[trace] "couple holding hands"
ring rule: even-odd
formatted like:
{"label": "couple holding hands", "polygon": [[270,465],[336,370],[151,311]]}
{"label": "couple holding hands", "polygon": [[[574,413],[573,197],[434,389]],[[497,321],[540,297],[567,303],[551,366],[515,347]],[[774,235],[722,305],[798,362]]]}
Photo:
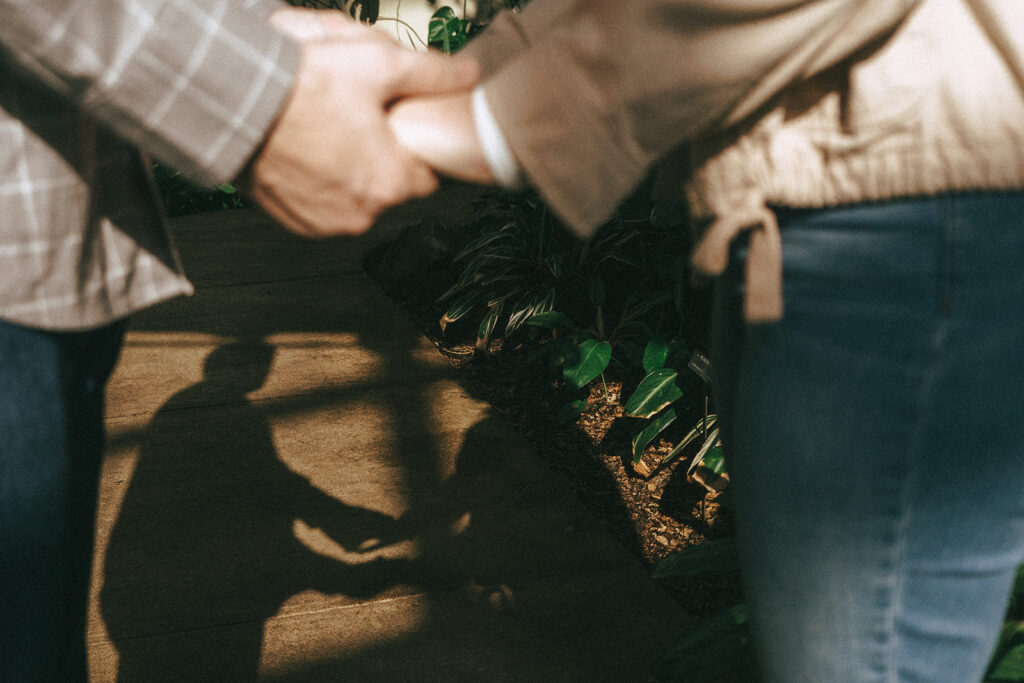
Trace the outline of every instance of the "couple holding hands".
{"label": "couple holding hands", "polygon": [[103,387],[117,354],[126,316],[143,307],[190,290],[155,204],[139,149],[206,183],[234,180],[286,228],[313,238],[362,232],[389,206],[434,191],[440,175],[511,187],[533,185],[579,237],[588,237],[656,162],[677,178],[702,233],[691,259],[696,272],[716,277],[714,337],[716,401],[736,497],[738,537],[759,665],[766,681],[972,681],[983,676],[1024,548],[1024,315],[1024,5],[993,0],[536,0],[520,13],[505,12],[457,57],[410,52],[340,13],[286,8],[275,0],[0,0],[0,527],[0,680],[84,680],[84,620],[102,434]]}

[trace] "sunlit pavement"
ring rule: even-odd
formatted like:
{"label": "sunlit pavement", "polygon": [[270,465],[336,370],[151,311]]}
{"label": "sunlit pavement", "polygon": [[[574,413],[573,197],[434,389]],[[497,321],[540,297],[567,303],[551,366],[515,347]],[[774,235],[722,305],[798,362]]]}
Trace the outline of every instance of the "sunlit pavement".
{"label": "sunlit pavement", "polygon": [[475,193],[456,187],[433,199],[395,211],[366,236],[314,244],[291,236],[254,210],[223,212],[174,220],[175,234],[198,294],[157,307],[135,318],[108,396],[108,452],[103,472],[89,638],[93,681],[106,681],[644,681],[646,667],[690,621],[636,562],[589,514],[556,476],[482,401],[469,394],[430,343],[360,269],[365,249],[425,215],[460,216]]}

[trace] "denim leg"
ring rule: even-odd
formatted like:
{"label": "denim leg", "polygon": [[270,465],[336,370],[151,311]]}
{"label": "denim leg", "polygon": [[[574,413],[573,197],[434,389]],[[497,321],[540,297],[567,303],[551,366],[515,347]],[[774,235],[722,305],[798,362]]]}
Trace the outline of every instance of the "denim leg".
{"label": "denim leg", "polygon": [[0,322],[0,590],[0,681],[87,681],[85,629],[99,471],[103,449],[103,389],[119,352],[124,327],[122,323],[82,333],[49,333]]}
{"label": "denim leg", "polygon": [[741,320],[743,245],[735,247],[733,263],[716,288],[716,405],[722,416],[728,465],[733,481],[745,585],[754,615],[756,641],[766,681],[916,681],[961,683],[981,679],[997,635],[1015,569],[1024,556],[1024,447],[1024,198],[1016,196],[971,197],[908,201],[814,212],[779,212],[783,238],[785,318],[777,324],[746,326]]}

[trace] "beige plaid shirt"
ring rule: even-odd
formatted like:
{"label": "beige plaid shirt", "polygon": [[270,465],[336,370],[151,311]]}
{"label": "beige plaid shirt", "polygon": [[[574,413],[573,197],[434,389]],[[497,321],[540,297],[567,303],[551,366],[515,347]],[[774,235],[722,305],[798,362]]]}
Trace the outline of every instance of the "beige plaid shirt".
{"label": "beige plaid shirt", "polygon": [[259,145],[288,95],[299,60],[299,47],[268,26],[265,18],[279,3],[269,0],[0,0],[0,319],[44,329],[69,330],[100,326],[158,301],[191,291],[169,237],[139,148],[205,183],[219,183],[234,177]]}

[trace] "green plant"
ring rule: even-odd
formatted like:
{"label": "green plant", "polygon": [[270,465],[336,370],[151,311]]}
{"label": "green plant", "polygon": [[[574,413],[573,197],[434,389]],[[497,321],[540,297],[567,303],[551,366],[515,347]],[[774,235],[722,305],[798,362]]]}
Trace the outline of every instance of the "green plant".
{"label": "green plant", "polygon": [[686,373],[682,379],[672,367],[684,366],[693,348],[704,346],[707,332],[707,298],[688,285],[689,232],[686,211],[677,203],[651,203],[643,187],[588,242],[574,238],[536,195],[505,195],[489,201],[487,214],[478,223],[481,233],[453,259],[460,277],[439,299],[447,307],[440,321],[442,329],[463,318],[477,320],[477,348],[486,353],[494,336],[509,340],[526,339],[539,345],[536,355],[560,372],[569,390],[567,418],[582,411],[589,404],[578,392],[599,378],[608,401],[606,373],[612,367],[618,378],[630,384],[641,378],[626,412],[645,421],[634,443],[637,464],[644,449],[679,417],[692,424],[703,415],[706,393],[697,375]]}
{"label": "green plant", "polygon": [[[745,604],[739,603],[729,606],[698,623],[662,657],[658,665],[657,678],[662,681],[684,681],[698,683],[726,680],[754,680],[755,663],[750,643],[749,612]],[[688,579],[704,573],[735,573],[739,571],[739,560],[734,538],[725,538],[689,547],[665,558],[655,566],[652,575],[655,579]]]}
{"label": "green plant", "polygon": [[492,338],[500,331],[505,338],[513,337],[532,317],[554,310],[557,305],[563,314],[562,321],[550,327],[555,332],[569,328],[585,332],[594,338],[614,344],[616,335],[629,323],[625,319],[613,330],[605,324],[607,299],[604,278],[616,270],[614,264],[639,267],[629,254],[629,246],[636,241],[639,233],[629,227],[605,229],[589,242],[579,241],[565,229],[546,205],[536,196],[506,196],[490,205],[492,211],[478,222],[480,235],[455,256],[454,263],[461,270],[458,280],[440,299],[447,307],[440,323],[442,328],[475,312],[481,316],[478,328],[478,349],[486,351]]}
{"label": "green plant", "polygon": [[466,2],[462,3],[461,14],[449,6],[442,6],[431,16],[427,29],[427,40],[423,38],[417,30],[400,16],[380,16],[380,0],[292,0],[293,4],[318,9],[335,9],[347,13],[355,19],[371,25],[382,21],[395,22],[403,26],[410,36],[423,46],[435,48],[447,53],[453,53],[465,45],[471,37],[477,33],[485,26],[496,11],[505,8],[518,11],[528,0],[491,0],[476,3],[476,13],[472,16],[467,15]]}
{"label": "green plant", "polygon": [[464,17],[459,17],[450,6],[443,6],[434,13],[429,22],[427,44],[446,53],[453,53],[464,47],[472,35],[481,28],[480,24]]}

